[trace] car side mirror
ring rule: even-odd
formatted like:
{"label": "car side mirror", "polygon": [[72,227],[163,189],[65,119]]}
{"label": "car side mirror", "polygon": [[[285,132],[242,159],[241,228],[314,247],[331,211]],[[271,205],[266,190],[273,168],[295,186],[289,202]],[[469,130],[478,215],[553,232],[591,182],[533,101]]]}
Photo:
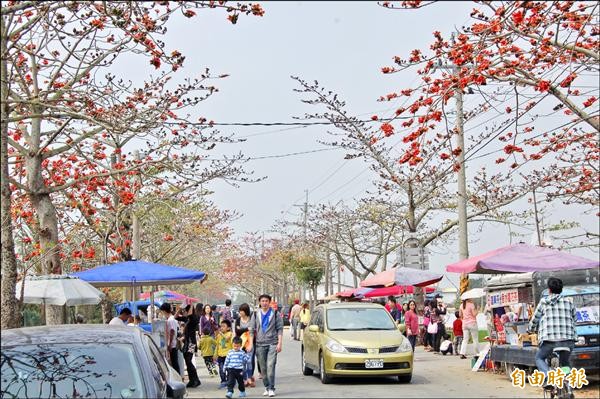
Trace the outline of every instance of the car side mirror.
{"label": "car side mirror", "polygon": [[175,399],[183,399],[186,393],[186,384],[180,381],[172,380],[170,380],[167,385],[167,397]]}
{"label": "car side mirror", "polygon": [[319,332],[320,330],[318,325],[309,325],[308,329],[309,329],[310,332]]}

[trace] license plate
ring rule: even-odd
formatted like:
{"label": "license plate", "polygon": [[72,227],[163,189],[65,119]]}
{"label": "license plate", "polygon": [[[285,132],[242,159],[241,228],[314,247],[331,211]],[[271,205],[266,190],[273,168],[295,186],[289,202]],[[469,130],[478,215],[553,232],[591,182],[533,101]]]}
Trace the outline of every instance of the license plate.
{"label": "license plate", "polygon": [[370,369],[384,368],[383,367],[384,363],[383,359],[368,359],[370,360],[365,360],[365,368]]}

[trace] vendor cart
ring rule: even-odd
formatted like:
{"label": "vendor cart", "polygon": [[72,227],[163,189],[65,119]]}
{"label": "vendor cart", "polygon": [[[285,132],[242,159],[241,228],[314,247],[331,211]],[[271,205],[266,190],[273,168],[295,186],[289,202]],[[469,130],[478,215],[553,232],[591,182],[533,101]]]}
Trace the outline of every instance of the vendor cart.
{"label": "vendor cart", "polygon": [[552,276],[563,279],[564,284],[563,295],[572,298],[577,310],[577,322],[576,331],[578,335],[574,350],[571,354],[570,361],[572,367],[585,369],[587,375],[598,373],[600,361],[599,350],[599,322],[598,309],[600,293],[598,286],[598,269],[587,269],[564,272],[524,273],[505,275],[489,278],[486,285],[487,299],[486,309],[492,318],[493,343],[490,354],[490,360],[504,367],[509,377],[516,367],[532,371],[535,367],[535,356],[537,352],[537,336],[527,334],[529,322],[535,308],[541,298],[547,294],[547,279]]}

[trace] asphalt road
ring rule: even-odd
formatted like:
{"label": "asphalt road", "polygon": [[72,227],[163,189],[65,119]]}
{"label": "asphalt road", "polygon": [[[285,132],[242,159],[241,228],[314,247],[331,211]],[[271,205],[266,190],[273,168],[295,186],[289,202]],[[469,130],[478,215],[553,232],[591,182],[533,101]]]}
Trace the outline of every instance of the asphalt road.
{"label": "asphalt road", "polygon": [[[300,369],[300,342],[291,340],[286,327],[282,353],[279,354],[276,375],[276,397],[301,398],[365,398],[369,397],[386,398],[421,398],[436,397],[459,398],[479,397],[526,398],[543,398],[543,390],[526,385],[524,389],[513,387],[504,373],[496,374],[489,372],[473,372],[470,368],[471,360],[462,360],[457,356],[443,356],[423,351],[421,347],[417,347],[412,382],[408,384],[399,384],[395,378],[371,378],[337,379],[331,384],[323,385],[317,376],[303,376]],[[210,378],[199,357],[198,370],[202,383],[200,387],[188,390],[188,398],[225,398],[225,389],[218,389],[219,381],[217,377]],[[263,390],[262,380],[257,379],[257,388],[247,388],[248,397],[262,397]],[[236,389],[234,397],[239,396]]]}

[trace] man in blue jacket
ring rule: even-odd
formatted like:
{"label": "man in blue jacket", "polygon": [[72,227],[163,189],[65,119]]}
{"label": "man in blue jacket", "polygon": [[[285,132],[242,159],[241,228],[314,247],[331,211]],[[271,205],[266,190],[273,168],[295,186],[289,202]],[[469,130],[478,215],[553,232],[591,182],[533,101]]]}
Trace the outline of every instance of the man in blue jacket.
{"label": "man in blue jacket", "polygon": [[[262,294],[259,298],[260,309],[252,315],[249,328],[250,335],[254,340],[256,347],[256,356],[259,367],[263,374],[263,381],[265,388],[264,396],[275,397],[275,374],[277,355],[282,349],[283,327],[283,320],[277,310],[273,310],[270,306],[272,297],[266,294]],[[249,352],[253,349],[250,347]]]}

